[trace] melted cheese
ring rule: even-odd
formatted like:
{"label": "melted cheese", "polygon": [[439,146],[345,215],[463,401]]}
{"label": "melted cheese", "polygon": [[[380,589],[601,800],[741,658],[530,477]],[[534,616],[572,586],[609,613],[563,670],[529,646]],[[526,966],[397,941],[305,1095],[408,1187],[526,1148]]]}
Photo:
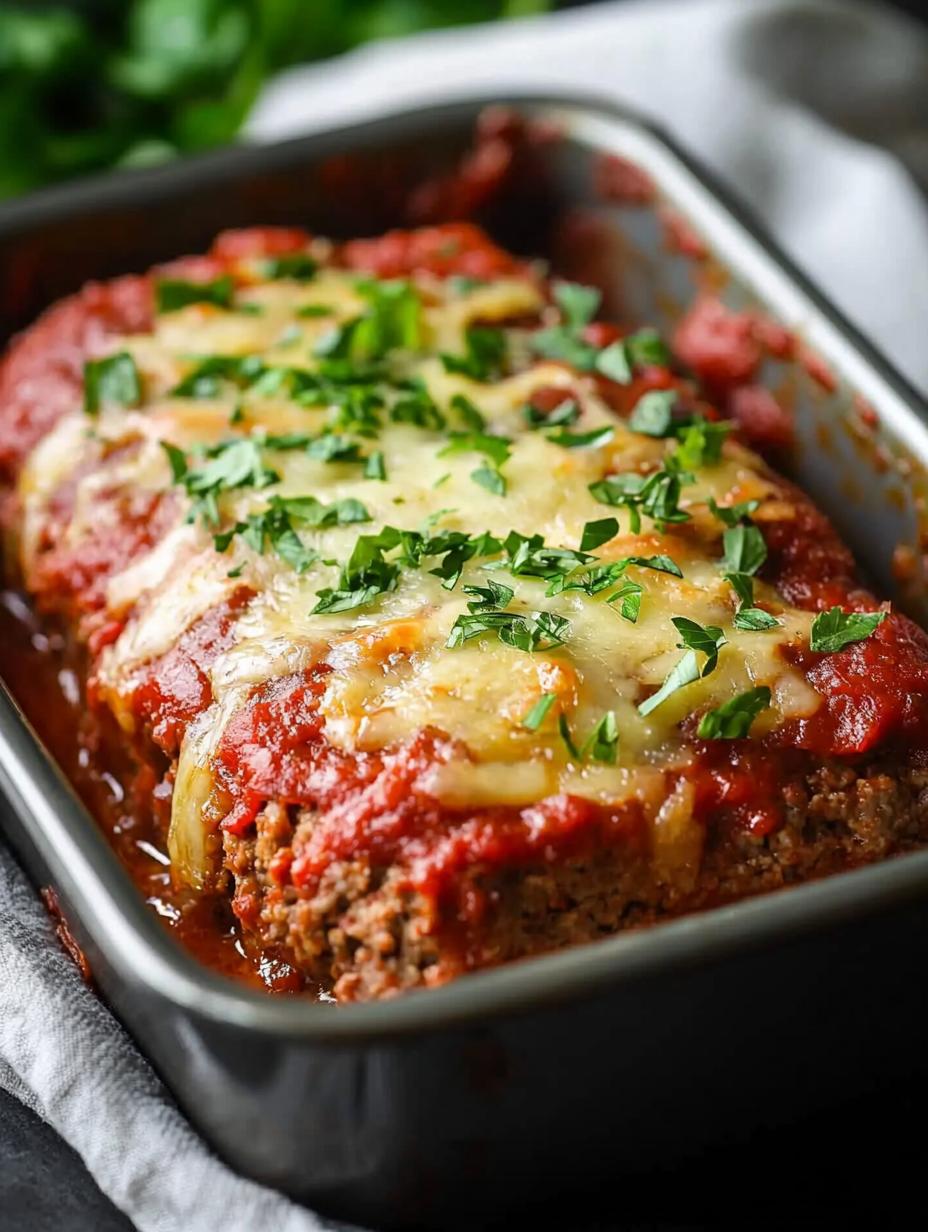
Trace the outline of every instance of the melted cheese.
{"label": "melted cheese", "polygon": [[[322,560],[300,575],[270,551],[258,555],[238,537],[224,555],[214,550],[211,529],[187,521],[184,500],[178,500],[177,524],[160,543],[109,581],[109,611],[127,619],[123,635],[103,654],[99,678],[117,713],[139,666],[168,650],[198,618],[242,584],[256,591],[234,627],[231,646],[212,666],[213,706],[186,732],[174,796],[176,853],[182,864],[203,862],[202,842],[188,833],[214,798],[210,760],[225,723],[258,683],[323,661],[332,669],[322,703],[327,739],[349,750],[376,750],[431,726],[448,733],[468,755],[434,768],[430,787],[453,807],[531,803],[560,790],[608,801],[641,797],[654,820],[655,859],[687,869],[699,861],[685,797],[663,801],[660,769],[687,759],[680,721],[759,684],[770,686],[773,702],[752,727],[752,737],[816,709],[820,699],[783,653],[787,644],[808,642],[811,615],[787,606],[770,587],[757,583],[756,598],[780,618],[778,629],[741,633],[731,625],[737,599],[720,574],[721,526],[706,506],[710,496],[722,504],[756,498],[785,516],[784,494],[757,458],[729,441],[720,463],[702,470],[681,501],[692,515],[683,532],[657,534],[646,518],[642,534],[623,533],[596,551],[601,560],[666,553],[678,562],[683,578],[632,565],[626,576],[643,587],[640,619],[630,624],[600,597],[570,591],[549,598],[544,582],[486,569],[487,560],[472,560],[450,592],[424,567],[403,570],[396,588],[368,606],[336,614],[312,615],[319,589],[335,585],[339,568],[359,536],[383,527],[542,535],[548,545],[577,548],[586,523],[614,513],[593,500],[588,486],[610,472],[655,470],[671,445],[630,431],[598,399],[590,382],[560,365],[539,361],[493,384],[446,372],[436,353],[463,353],[466,327],[475,321],[512,319],[543,307],[533,282],[508,278],[461,295],[436,282],[422,290],[428,354],[404,356],[405,375],[421,380],[442,409],[461,393],[480,409],[492,431],[511,439],[506,496],[487,492],[470,477],[484,459],[478,453],[443,454],[448,432],[386,421],[377,441],[360,444],[384,451],[387,481],[365,479],[358,464],[316,462],[300,450],[267,452],[280,482],[261,491],[245,487],[222,495],[220,509],[225,526],[266,508],[269,495],[314,496],[326,504],[354,497],[369,510],[371,523],[300,532],[305,544],[319,549]],[[197,356],[259,354],[268,362],[313,369],[313,348],[327,331],[366,310],[353,275],[325,269],[311,283],[261,282],[245,287],[233,312],[196,304],[158,319],[153,334],[124,340],[144,376],[145,406],[133,411],[108,406],[88,436],[88,421],[76,410],[37,448],[21,482],[26,512],[25,563],[28,568],[52,494],[92,453],[132,440],[137,446],[103,478],[92,466],[77,482],[75,513],[67,534],[78,541],[98,515],[100,484],[157,490],[172,484],[162,439],[186,448],[252,432],[319,432],[328,408],[299,406],[283,397],[239,395],[232,389],[213,400],[169,396]],[[529,654],[486,635],[451,650],[445,645],[456,618],[467,612],[466,585],[485,585],[490,577],[512,586],[514,613],[555,612],[571,624],[565,646]],[[681,657],[673,615],[722,628],[727,639],[714,672],[680,689],[646,717],[637,708]],[[527,428],[521,409],[534,390],[553,386],[572,391],[583,405],[577,432],[609,423],[613,439],[597,447],[568,449]],[[616,765],[579,762],[559,735],[556,716],[563,714],[578,745],[608,710],[614,712],[619,733]],[[557,701],[536,732],[521,720],[545,693]],[[327,316],[297,315],[308,304],[326,306]],[[230,427],[230,411],[238,401],[241,417]]]}

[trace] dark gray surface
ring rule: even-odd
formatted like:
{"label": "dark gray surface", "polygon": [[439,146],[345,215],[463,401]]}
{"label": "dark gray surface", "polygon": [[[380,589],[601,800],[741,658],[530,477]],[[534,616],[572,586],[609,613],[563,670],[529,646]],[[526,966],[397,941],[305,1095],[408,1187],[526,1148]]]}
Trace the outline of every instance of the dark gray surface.
{"label": "dark gray surface", "polygon": [[133,1226],[102,1194],[78,1157],[46,1123],[5,1092],[0,1089],[0,1232],[131,1232]]}

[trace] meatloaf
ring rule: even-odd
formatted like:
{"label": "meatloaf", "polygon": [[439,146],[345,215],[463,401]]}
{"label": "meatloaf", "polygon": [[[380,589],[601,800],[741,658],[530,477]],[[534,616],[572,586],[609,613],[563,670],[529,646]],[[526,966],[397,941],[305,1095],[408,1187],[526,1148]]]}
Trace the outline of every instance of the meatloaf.
{"label": "meatloaf", "polygon": [[0,452],[7,567],[39,613],[80,653],[98,753],[146,769],[152,813],[171,803],[166,839],[173,879],[194,895],[230,900],[246,947],[278,954],[341,1000],[377,998],[880,859],[928,838],[928,637],[860,584],[853,559],[824,515],[769,464],[789,438],[788,416],[755,383],[766,335],[717,304],[700,303],[672,341],[598,320],[598,291],[550,278],[542,264],[515,258],[463,223],[337,244],[289,228],[223,233],[207,255],[80,291],[12,343],[0,369]]}

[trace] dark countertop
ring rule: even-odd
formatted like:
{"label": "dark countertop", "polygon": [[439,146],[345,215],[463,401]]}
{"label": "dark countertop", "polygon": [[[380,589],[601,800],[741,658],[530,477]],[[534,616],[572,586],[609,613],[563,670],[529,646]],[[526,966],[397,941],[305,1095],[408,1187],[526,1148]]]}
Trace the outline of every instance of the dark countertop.
{"label": "dark countertop", "polygon": [[132,1232],[132,1225],[101,1193],[77,1154],[41,1119],[4,1091],[0,1090],[0,1232]]}

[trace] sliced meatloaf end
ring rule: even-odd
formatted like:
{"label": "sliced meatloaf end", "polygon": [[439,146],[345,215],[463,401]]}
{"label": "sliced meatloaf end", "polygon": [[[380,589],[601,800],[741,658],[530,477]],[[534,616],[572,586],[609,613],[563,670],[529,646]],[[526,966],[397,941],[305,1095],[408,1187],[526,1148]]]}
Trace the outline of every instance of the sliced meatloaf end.
{"label": "sliced meatloaf end", "polygon": [[855,768],[832,761],[785,788],[785,824],[769,835],[754,836],[741,827],[711,827],[697,877],[662,877],[647,841],[598,850],[585,857],[489,873],[478,865],[469,870],[464,898],[469,899],[470,921],[453,908],[440,910],[408,883],[401,868],[373,868],[364,858],[332,865],[312,895],[301,894],[288,875],[293,852],[314,826],[315,814],[270,803],[258,815],[254,836],[225,835],[225,865],[235,882],[234,907],[247,932],[262,946],[280,947],[312,979],[333,985],[339,1000],[367,1000],[444,982],[463,972],[565,947],[883,859],[928,840],[928,770],[913,760],[902,766],[885,761]]}

